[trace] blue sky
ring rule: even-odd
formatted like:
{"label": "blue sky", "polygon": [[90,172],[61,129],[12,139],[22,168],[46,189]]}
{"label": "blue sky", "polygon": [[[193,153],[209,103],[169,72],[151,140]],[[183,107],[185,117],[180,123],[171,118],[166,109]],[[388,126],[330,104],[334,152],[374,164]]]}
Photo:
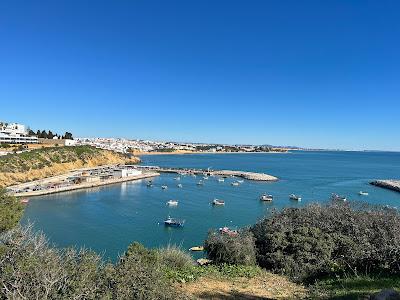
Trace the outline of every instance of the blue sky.
{"label": "blue sky", "polygon": [[105,136],[203,142],[270,144],[333,148],[400,150],[400,1],[179,1],[77,1],[11,1],[0,1],[0,120],[22,122],[36,129],[48,128],[60,132],[68,130],[79,136]]}

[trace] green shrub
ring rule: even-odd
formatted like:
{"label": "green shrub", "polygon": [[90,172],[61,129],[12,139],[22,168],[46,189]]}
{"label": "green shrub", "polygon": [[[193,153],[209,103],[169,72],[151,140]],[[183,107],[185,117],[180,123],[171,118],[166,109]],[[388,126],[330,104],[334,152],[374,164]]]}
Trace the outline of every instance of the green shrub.
{"label": "green shrub", "polygon": [[21,218],[24,210],[23,204],[16,198],[12,196],[7,195],[5,189],[0,189],[0,233],[10,229],[17,225]]}
{"label": "green shrub", "polygon": [[275,212],[252,227],[250,231],[254,234],[257,251],[257,261],[260,266],[273,271],[287,275],[297,281],[314,279],[319,276],[337,274],[350,273],[354,275],[383,272],[387,273],[400,274],[400,267],[398,263],[400,256],[400,214],[393,209],[381,208],[358,204],[331,204],[326,206],[318,205],[312,205],[302,208],[288,208],[279,212]]}
{"label": "green shrub", "polygon": [[191,255],[183,251],[178,247],[174,245],[168,245],[167,247],[159,249],[157,252],[160,264],[163,266],[174,269],[184,269],[193,266],[195,263]]}
{"label": "green shrub", "polygon": [[209,258],[215,263],[219,264],[223,263],[227,264],[248,265],[254,265],[256,262],[256,252],[253,234],[247,230],[241,230],[238,234],[233,236],[225,234],[221,234],[215,231],[210,231],[205,242],[205,250]]}

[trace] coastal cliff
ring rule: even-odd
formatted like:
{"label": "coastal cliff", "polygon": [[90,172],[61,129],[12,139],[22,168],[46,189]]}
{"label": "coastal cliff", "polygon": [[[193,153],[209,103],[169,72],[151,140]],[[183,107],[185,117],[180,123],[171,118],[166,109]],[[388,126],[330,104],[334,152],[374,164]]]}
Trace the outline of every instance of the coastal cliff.
{"label": "coastal cliff", "polygon": [[16,184],[58,175],[62,174],[75,169],[100,166],[100,165],[134,163],[141,161],[136,157],[129,158],[122,154],[106,150],[98,149],[88,146],[77,146],[75,147],[57,147],[40,149],[21,153],[4,156],[0,158],[0,187],[4,187]]}

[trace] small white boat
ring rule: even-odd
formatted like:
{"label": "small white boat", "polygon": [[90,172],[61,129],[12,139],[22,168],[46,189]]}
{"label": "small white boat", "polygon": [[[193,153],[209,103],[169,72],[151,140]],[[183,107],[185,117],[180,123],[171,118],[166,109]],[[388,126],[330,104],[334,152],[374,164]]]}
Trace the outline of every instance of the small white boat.
{"label": "small white boat", "polygon": [[273,200],[273,196],[265,193],[261,195],[260,198],[261,201],[271,201]]}
{"label": "small white boat", "polygon": [[217,206],[221,206],[225,205],[225,204],[224,200],[216,199],[215,198],[212,202],[213,205]]}
{"label": "small white boat", "polygon": [[293,194],[292,194],[289,196],[290,200],[301,201],[302,198],[300,196]]}
{"label": "small white boat", "polygon": [[208,176],[204,176],[203,178],[204,180],[208,180]]}
{"label": "small white boat", "polygon": [[232,182],[231,185],[234,186],[239,186],[240,185],[239,182],[235,181],[236,182]]}
{"label": "small white boat", "polygon": [[178,184],[177,186],[178,188],[182,188],[184,186],[182,184]]}
{"label": "small white boat", "polygon": [[201,179],[197,184],[197,185],[201,186],[205,184],[204,183]]}
{"label": "small white boat", "polygon": [[219,177],[218,182],[224,182],[224,178],[220,178]]}
{"label": "small white boat", "polygon": [[167,203],[167,205],[172,206],[177,206],[178,205],[178,201],[176,200],[169,200]]}
{"label": "small white boat", "polygon": [[176,177],[173,179],[178,181],[182,179],[179,177]]}
{"label": "small white boat", "polygon": [[168,190],[168,186],[164,185],[163,184],[162,189],[166,190],[167,188]]}
{"label": "small white boat", "polygon": [[359,194],[360,195],[364,196],[368,196],[370,194],[367,192],[360,191]]}
{"label": "small white boat", "polygon": [[237,182],[241,184],[242,182],[243,184],[244,180],[237,180]]}
{"label": "small white boat", "polygon": [[337,194],[333,193],[331,196],[331,200],[334,201],[343,201],[343,202],[347,201],[347,198],[343,196],[341,196]]}

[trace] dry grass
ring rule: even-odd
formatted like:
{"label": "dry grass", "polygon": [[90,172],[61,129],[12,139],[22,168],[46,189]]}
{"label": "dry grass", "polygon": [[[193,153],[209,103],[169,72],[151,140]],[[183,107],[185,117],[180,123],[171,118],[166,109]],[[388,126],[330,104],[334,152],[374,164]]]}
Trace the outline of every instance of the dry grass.
{"label": "dry grass", "polygon": [[98,150],[89,157],[87,157],[83,160],[78,158],[74,161],[57,163],[53,163],[49,166],[44,166],[40,168],[31,168],[25,171],[5,172],[0,172],[0,186],[4,187],[48,177],[60,175],[72,170],[76,169],[92,167],[103,165],[113,164],[136,163],[140,160],[137,158],[133,158],[129,159],[120,154],[105,150]]}
{"label": "dry grass", "polygon": [[272,299],[300,299],[306,297],[306,289],[302,286],[291,282],[284,277],[263,271],[261,275],[251,278],[237,277],[239,278],[227,278],[203,277],[193,282],[180,284],[178,287],[181,291],[196,299],[232,300],[234,299],[245,300]]}

